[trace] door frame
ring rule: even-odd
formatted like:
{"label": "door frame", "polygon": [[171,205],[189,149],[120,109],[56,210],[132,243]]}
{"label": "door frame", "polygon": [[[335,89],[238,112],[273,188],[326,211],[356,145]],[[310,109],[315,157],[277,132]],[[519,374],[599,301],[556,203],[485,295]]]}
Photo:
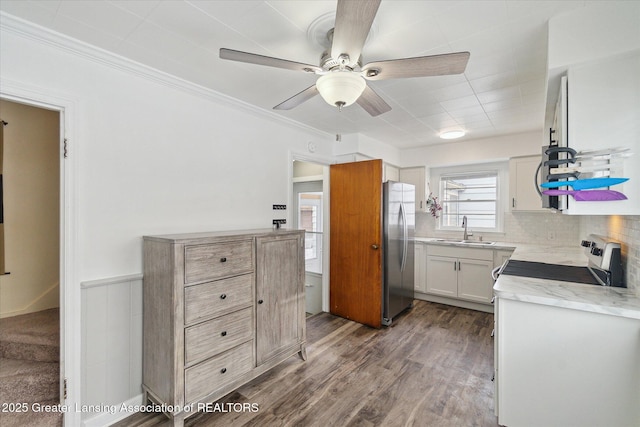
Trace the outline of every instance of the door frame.
{"label": "door frame", "polygon": [[77,268],[78,229],[77,224],[78,209],[77,196],[78,156],[78,145],[74,139],[74,129],[77,102],[71,97],[52,93],[49,89],[23,85],[19,83],[0,78],[0,99],[58,112],[60,123],[59,147],[60,171],[60,197],[59,201],[60,215],[60,258],[59,262],[60,272],[60,398],[61,404],[70,409],[64,414],[64,426],[72,426],[81,425],[81,414],[73,409],[80,405],[81,387],[81,299]]}
{"label": "door frame", "polygon": [[287,222],[293,225],[293,217],[296,213],[293,208],[294,204],[293,201],[294,197],[293,186],[294,181],[293,176],[293,162],[295,160],[318,164],[323,166],[323,176],[322,180],[323,184],[323,249],[322,272],[322,311],[329,312],[329,268],[330,246],[329,242],[330,220],[329,210],[330,206],[329,201],[330,194],[329,165],[337,163],[334,158],[318,155],[310,155],[306,153],[301,153],[293,151],[289,151],[288,168],[288,173],[287,206],[290,207],[287,211]]}
{"label": "door frame", "polygon": [[[300,178],[294,178],[292,185],[293,189],[292,212],[292,227],[301,228],[298,220],[299,216],[299,195],[303,193],[319,191],[322,195],[322,211],[320,215],[322,220],[323,228],[325,223],[324,218],[325,213],[324,210],[325,197],[323,191],[323,178],[318,176],[319,177],[309,177],[311,180],[303,180]],[[306,252],[305,255],[305,296],[308,300],[307,286],[310,286],[310,282],[317,283],[320,278],[320,310],[322,311],[323,307],[322,306],[322,264],[320,267],[320,272],[318,273],[306,270]],[[322,241],[324,245],[324,228],[322,234]],[[324,258],[324,246],[322,248],[322,255]],[[307,187],[304,189],[300,189],[300,187]],[[311,310],[307,313],[313,313]],[[310,188],[312,187],[319,187],[317,188]]]}

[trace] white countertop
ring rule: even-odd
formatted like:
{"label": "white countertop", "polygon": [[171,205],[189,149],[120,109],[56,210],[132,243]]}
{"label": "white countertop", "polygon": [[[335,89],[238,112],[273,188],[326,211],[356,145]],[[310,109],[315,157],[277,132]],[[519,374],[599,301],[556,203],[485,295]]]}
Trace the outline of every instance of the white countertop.
{"label": "white countertop", "polygon": [[[494,286],[494,294],[501,298],[593,312],[631,318],[640,320],[640,295],[636,292],[626,288],[621,288],[533,278],[505,275],[500,275]],[[555,264],[585,266],[589,263],[583,249],[576,247],[548,247],[516,244],[516,248],[510,259]]]}
{"label": "white countertop", "polygon": [[[640,320],[640,291],[635,291],[625,288],[608,287],[570,282],[504,275],[499,277],[494,286],[494,293],[497,297],[501,298],[547,305],[631,318]],[[576,266],[586,266],[588,261],[583,249],[576,246],[548,246],[498,242],[494,245],[481,245],[487,249],[504,249],[515,248],[511,258],[517,260]],[[416,241],[432,244],[474,247],[479,246],[460,243],[449,243],[430,238],[415,238]]]}

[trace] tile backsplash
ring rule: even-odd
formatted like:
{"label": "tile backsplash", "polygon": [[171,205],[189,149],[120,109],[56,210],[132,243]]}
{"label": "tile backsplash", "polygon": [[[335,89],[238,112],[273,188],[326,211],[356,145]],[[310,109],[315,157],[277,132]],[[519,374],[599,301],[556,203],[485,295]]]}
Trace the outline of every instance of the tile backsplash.
{"label": "tile backsplash", "polygon": [[627,287],[640,292],[640,216],[584,216],[580,218],[580,225],[581,235],[594,234],[600,234],[622,242],[622,256],[626,271],[625,271]]}
{"label": "tile backsplash", "polygon": [[[576,245],[581,241],[580,228],[580,221],[578,217],[549,212],[533,212],[529,213],[523,212],[514,213],[506,212],[504,219],[504,233],[483,233],[476,230],[470,229],[474,234],[473,239],[477,239],[481,235],[484,240],[490,240],[519,243],[542,244],[555,246]],[[456,232],[436,230],[436,219],[427,213],[416,213],[416,235],[425,237],[462,238],[463,231]]]}

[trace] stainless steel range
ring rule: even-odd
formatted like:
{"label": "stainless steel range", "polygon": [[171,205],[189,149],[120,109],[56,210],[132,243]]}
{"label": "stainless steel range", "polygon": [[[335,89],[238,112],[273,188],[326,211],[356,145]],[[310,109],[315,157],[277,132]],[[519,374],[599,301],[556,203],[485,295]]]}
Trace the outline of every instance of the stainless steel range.
{"label": "stainless steel range", "polygon": [[614,241],[605,237],[592,234],[581,243],[589,260],[588,266],[584,267],[514,260],[509,260],[499,273],[509,275],[589,284],[619,287],[625,287],[620,243]]}

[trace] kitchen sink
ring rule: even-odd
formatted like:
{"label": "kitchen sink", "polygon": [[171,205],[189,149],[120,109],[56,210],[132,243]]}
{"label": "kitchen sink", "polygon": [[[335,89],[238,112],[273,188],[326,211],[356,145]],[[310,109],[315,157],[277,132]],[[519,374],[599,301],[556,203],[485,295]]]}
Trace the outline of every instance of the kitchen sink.
{"label": "kitchen sink", "polygon": [[444,239],[437,239],[433,240],[436,242],[440,242],[452,244],[458,244],[474,246],[491,246],[496,244],[496,242],[487,241],[467,240]]}

